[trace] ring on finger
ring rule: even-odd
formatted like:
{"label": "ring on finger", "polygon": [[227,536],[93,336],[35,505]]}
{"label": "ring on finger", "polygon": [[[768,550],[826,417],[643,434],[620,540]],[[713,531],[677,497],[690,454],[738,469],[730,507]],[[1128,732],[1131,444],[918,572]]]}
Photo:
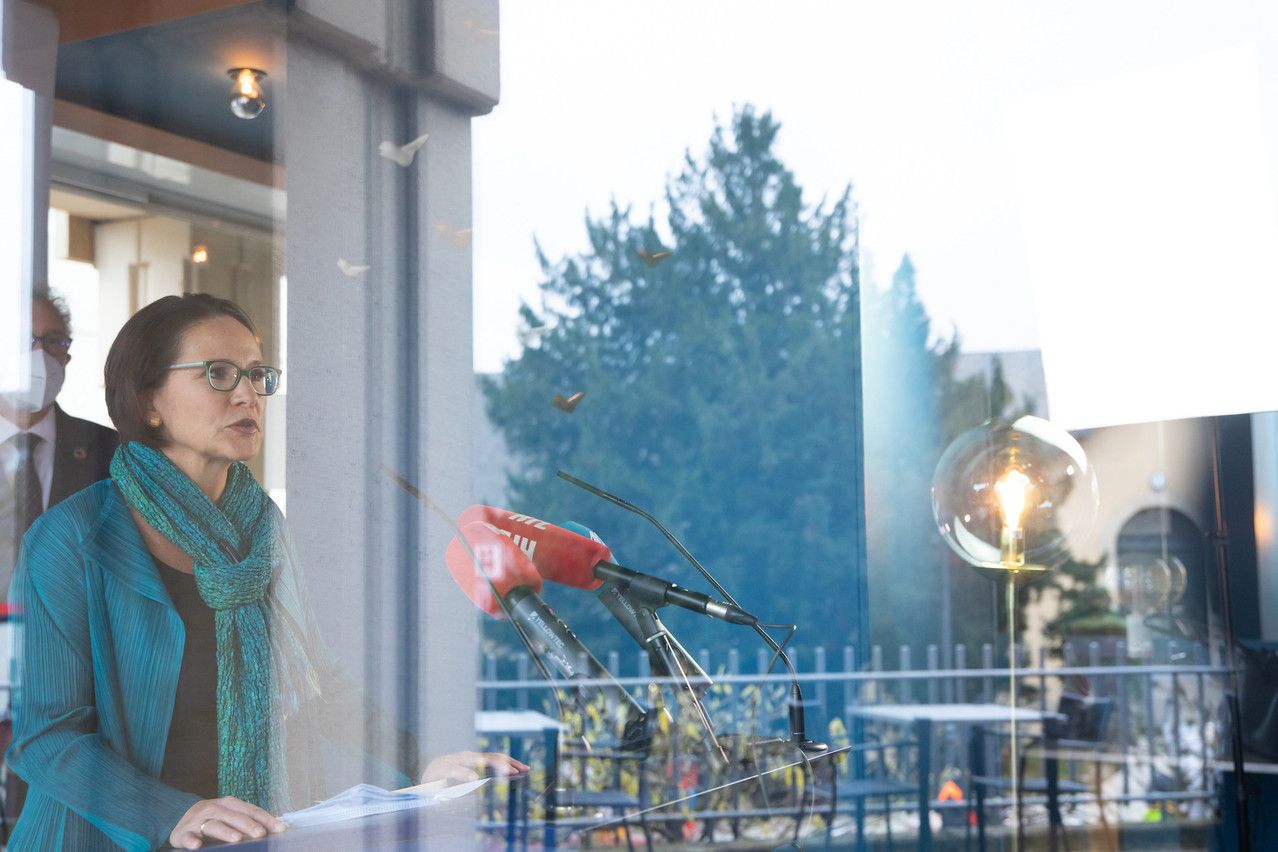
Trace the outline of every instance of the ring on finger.
{"label": "ring on finger", "polygon": [[200,836],[207,836],[205,833],[205,825],[214,818],[207,818],[202,821],[199,828],[199,832]]}

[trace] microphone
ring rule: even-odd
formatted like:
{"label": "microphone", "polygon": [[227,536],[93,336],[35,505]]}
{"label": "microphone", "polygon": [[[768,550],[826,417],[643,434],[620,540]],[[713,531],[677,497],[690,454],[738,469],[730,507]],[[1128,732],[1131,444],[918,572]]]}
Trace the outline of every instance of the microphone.
{"label": "microphone", "polygon": [[[829,748],[827,744],[811,740],[806,736],[803,701],[797,673],[792,662],[781,647],[756,620],[753,627],[760,637],[773,649],[777,657],[783,661],[791,677],[792,685],[790,700],[790,722],[791,732],[790,741],[807,754],[818,754],[826,752]],[[622,508],[639,515],[654,525],[718,592],[731,600],[731,596],[726,591],[664,525],[649,513],[625,500],[570,475],[561,470],[556,473],[561,478],[589,492]]]}
{"label": "microphone", "polygon": [[[616,683],[609,672],[540,597],[542,579],[528,558],[511,540],[492,531],[482,523],[470,523],[459,527],[476,558],[472,561],[463,544],[455,537],[448,546],[445,557],[449,572],[470,600],[483,611],[498,618],[507,615],[531,652],[551,662],[561,675],[571,681],[592,680],[607,681],[607,694],[617,696],[636,713],[644,712],[632,696]],[[584,706],[606,693],[599,685],[574,683]]]}
{"label": "microphone", "polygon": [[606,581],[648,606],[657,607],[670,604],[736,624],[756,625],[759,619],[739,607],[681,587],[673,583],[611,563],[609,549],[600,542],[526,515],[478,505],[465,509],[461,517],[461,524],[481,522],[497,533],[509,537],[531,561],[544,579],[581,589],[594,590]]}
{"label": "microphone", "polygon": [[[605,582],[600,589],[597,597],[638,644],[648,651],[652,673],[659,677],[677,678],[700,700],[713,685],[713,681],[696,661],[660,621],[654,612],[637,604],[615,585]],[[570,521],[562,525],[564,529],[603,544],[598,536],[583,525]]]}
{"label": "microphone", "polygon": [[[702,741],[710,766],[720,769],[729,765],[730,761],[715,732],[713,723],[701,700],[714,682],[660,621],[652,607],[636,603],[614,584],[605,581],[597,597],[647,653],[651,672],[658,677],[669,679],[680,706],[700,720],[706,735]],[[580,524],[570,521],[562,525],[565,531],[579,535],[606,548],[597,534]]]}
{"label": "microphone", "polygon": [[[641,615],[641,609],[614,585],[606,582],[597,597],[640,646],[649,651],[650,668],[657,677],[675,679],[679,682],[685,683],[697,698],[703,698],[714,682],[696,661],[660,621],[654,612],[647,610]],[[640,624],[640,619],[644,617],[651,627],[644,629]]]}
{"label": "microphone", "polygon": [[453,579],[477,608],[489,615],[499,619],[505,619],[507,607],[503,607],[500,599],[505,599],[512,590],[521,587],[539,594],[543,585],[542,577],[523,553],[509,548],[506,539],[492,534],[482,525],[468,524],[460,530],[471,550],[456,537],[451,540],[446,550],[445,559],[446,565]]}

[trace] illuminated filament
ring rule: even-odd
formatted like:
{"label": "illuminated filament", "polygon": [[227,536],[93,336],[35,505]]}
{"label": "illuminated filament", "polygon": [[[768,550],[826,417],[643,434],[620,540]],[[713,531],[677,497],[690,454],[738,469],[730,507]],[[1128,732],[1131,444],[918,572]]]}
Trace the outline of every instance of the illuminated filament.
{"label": "illuminated filament", "polygon": [[1021,471],[1013,469],[995,484],[995,490],[1003,521],[1003,525],[1000,542],[1000,561],[1003,566],[1012,570],[1017,570],[1025,565],[1025,541],[1022,519],[1032,485],[1030,479]]}
{"label": "illuminated filament", "polygon": [[237,80],[240,93],[247,98],[259,98],[261,93],[256,81],[256,75],[254,71],[250,69],[244,69],[239,72]]}

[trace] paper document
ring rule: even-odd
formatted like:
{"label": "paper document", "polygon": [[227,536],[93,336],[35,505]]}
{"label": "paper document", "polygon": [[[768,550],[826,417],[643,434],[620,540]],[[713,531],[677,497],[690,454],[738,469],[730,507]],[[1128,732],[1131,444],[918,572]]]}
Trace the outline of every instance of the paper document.
{"label": "paper document", "polygon": [[425,807],[463,796],[479,788],[488,780],[487,778],[448,787],[427,784],[390,791],[368,784],[356,785],[325,801],[308,808],[282,815],[281,819],[291,827],[311,826],[364,817],[384,813]]}

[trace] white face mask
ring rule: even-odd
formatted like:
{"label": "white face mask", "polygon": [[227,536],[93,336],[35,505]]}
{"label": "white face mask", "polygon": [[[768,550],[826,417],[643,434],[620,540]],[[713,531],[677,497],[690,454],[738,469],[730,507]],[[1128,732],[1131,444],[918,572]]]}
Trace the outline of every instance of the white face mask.
{"label": "white face mask", "polygon": [[20,411],[34,413],[43,410],[52,404],[62,387],[65,376],[64,366],[41,347],[38,358],[36,353],[32,353],[30,383],[26,390],[5,392],[1,395],[7,404]]}

